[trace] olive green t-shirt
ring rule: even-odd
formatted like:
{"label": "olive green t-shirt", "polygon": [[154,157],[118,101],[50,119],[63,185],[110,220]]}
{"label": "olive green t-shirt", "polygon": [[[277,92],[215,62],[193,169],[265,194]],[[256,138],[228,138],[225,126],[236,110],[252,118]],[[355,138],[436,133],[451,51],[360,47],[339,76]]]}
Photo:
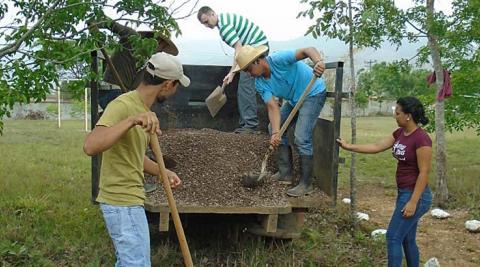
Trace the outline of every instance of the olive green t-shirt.
{"label": "olive green t-shirt", "polygon": [[[97,201],[101,203],[124,206],[139,205],[143,205],[145,197],[143,182],[144,177],[143,170],[144,157],[149,140],[149,136],[141,126],[134,126],[110,148],[103,152],[100,176],[99,191]],[[96,125],[110,127],[131,116],[150,111],[145,105],[136,90],[124,94],[109,103]]]}

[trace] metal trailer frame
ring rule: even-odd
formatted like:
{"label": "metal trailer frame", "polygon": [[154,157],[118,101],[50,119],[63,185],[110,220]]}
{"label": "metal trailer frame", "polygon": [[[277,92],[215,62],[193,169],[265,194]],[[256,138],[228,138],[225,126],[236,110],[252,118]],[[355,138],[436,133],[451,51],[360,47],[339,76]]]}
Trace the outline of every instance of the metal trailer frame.
{"label": "metal trailer frame", "polygon": [[[236,110],[236,89],[238,82],[238,75],[225,91],[229,100],[216,117],[212,119],[203,101],[209,93],[231,68],[227,66],[212,66],[184,65],[184,72],[192,79],[192,84],[189,89],[180,87],[176,95],[164,105],[155,105],[151,108],[162,118],[162,127],[171,128],[203,128],[207,127],[230,131],[237,123],[238,112]],[[342,91],[343,83],[343,61],[326,63],[326,69],[335,69],[335,87],[333,92],[327,92],[327,97],[334,98],[333,109],[333,121],[320,118],[314,130],[314,166],[313,175],[321,190],[330,196],[334,205],[336,205],[337,195],[338,166],[343,159],[339,159],[339,146],[336,140],[340,135],[342,99],[350,96]],[[98,60],[97,51],[92,51],[91,71],[96,74],[90,83],[91,93],[91,128],[93,129],[99,117],[98,110],[98,92],[99,88],[98,77]],[[91,172],[92,182],[91,199],[94,204],[98,193],[101,155],[92,157]],[[267,120],[265,108],[263,104],[259,108],[260,125]],[[200,89],[196,92],[190,88],[195,87],[197,80],[201,81],[197,84]],[[204,75],[207,69],[210,75]]]}

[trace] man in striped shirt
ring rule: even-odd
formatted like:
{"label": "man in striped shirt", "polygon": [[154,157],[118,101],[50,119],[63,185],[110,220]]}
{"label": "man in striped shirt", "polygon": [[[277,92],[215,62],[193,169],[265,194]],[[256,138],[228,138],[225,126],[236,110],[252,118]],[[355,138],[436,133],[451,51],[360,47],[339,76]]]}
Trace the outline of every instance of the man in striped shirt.
{"label": "man in striped shirt", "polygon": [[[264,32],[255,24],[246,18],[240,15],[229,13],[222,13],[216,14],[209,6],[205,6],[199,9],[197,16],[200,23],[211,29],[218,27],[220,36],[225,43],[235,49],[235,54],[237,54],[241,47],[245,45],[250,45],[254,47],[265,45],[268,47],[268,41]],[[257,111],[256,92],[254,78],[247,73],[241,72],[238,86],[237,97],[240,116],[240,127],[235,130],[236,133],[255,133],[258,128],[258,120]],[[234,57],[232,67],[223,80],[224,84],[229,84],[233,79],[235,74],[233,71],[237,65]]]}

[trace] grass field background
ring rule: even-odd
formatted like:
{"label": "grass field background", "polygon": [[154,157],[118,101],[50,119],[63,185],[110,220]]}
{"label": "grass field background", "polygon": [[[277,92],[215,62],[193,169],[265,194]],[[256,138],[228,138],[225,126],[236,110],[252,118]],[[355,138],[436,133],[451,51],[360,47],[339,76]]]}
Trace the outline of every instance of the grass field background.
{"label": "grass field background", "polygon": [[[63,121],[62,128],[58,129],[55,121],[28,121],[6,120],[4,134],[0,138],[0,210],[0,266],[114,266],[114,251],[98,207],[91,204],[90,159],[81,151],[84,139],[83,121]],[[293,242],[268,242],[248,235],[236,244],[226,240],[206,244],[192,239],[190,244],[194,260],[199,266],[219,266],[228,262],[237,266],[264,266],[268,264],[275,266],[301,265],[314,267],[320,263],[325,266],[370,266],[384,263],[384,245],[382,241],[371,240],[366,233],[359,231],[352,236],[343,226],[348,226],[348,209],[327,210],[311,223],[301,239]],[[472,130],[459,133],[447,134],[448,185],[451,196],[450,208],[468,208],[472,217],[480,215],[478,204],[480,197],[480,161],[476,153],[480,147],[480,139]],[[389,151],[377,155],[358,155],[357,174],[359,184],[378,184],[391,188],[395,187],[394,171],[395,163]],[[372,142],[389,135],[396,127],[394,119],[385,117],[369,117],[358,119],[358,142]],[[181,265],[181,256],[173,239],[161,238],[152,242],[152,258],[155,266]],[[342,150],[340,155],[346,158],[346,164],[340,166],[339,181],[340,188],[348,190],[348,174],[349,154]],[[349,120],[343,119],[341,136],[348,140],[350,135]],[[431,185],[435,185],[434,171],[431,172]]]}

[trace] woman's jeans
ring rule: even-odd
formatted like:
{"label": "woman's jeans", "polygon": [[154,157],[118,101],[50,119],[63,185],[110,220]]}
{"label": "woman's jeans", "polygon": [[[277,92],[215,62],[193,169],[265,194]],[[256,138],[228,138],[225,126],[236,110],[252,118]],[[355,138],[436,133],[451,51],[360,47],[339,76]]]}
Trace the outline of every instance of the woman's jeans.
{"label": "woman's jeans", "polygon": [[407,266],[411,267],[415,266],[419,266],[419,251],[416,242],[416,233],[419,220],[430,208],[432,201],[432,194],[430,188],[427,186],[421,196],[417,204],[416,210],[413,216],[405,219],[401,211],[410,199],[413,193],[413,191],[409,189],[398,189],[398,193],[395,210],[394,211],[386,234],[388,255],[388,267],[400,267],[402,264],[402,247],[406,258]]}
{"label": "woman's jeans", "polygon": [[148,224],[146,217],[145,211],[143,206],[117,206],[100,203],[100,205],[107,228],[114,245],[116,253],[116,262],[115,267],[151,267],[150,256],[150,238]]}
{"label": "woman's jeans", "polygon": [[[284,134],[281,143],[284,145],[288,145],[288,138],[286,133],[290,127],[295,127],[294,136],[294,142],[298,149],[300,155],[306,155],[310,156],[313,155],[313,146],[312,142],[313,138],[313,131],[326,99],[326,92],[324,91],[313,96],[306,97],[296,116],[287,129]],[[281,108],[281,127],[286,120],[288,116],[294,108],[289,102],[285,102]]]}

